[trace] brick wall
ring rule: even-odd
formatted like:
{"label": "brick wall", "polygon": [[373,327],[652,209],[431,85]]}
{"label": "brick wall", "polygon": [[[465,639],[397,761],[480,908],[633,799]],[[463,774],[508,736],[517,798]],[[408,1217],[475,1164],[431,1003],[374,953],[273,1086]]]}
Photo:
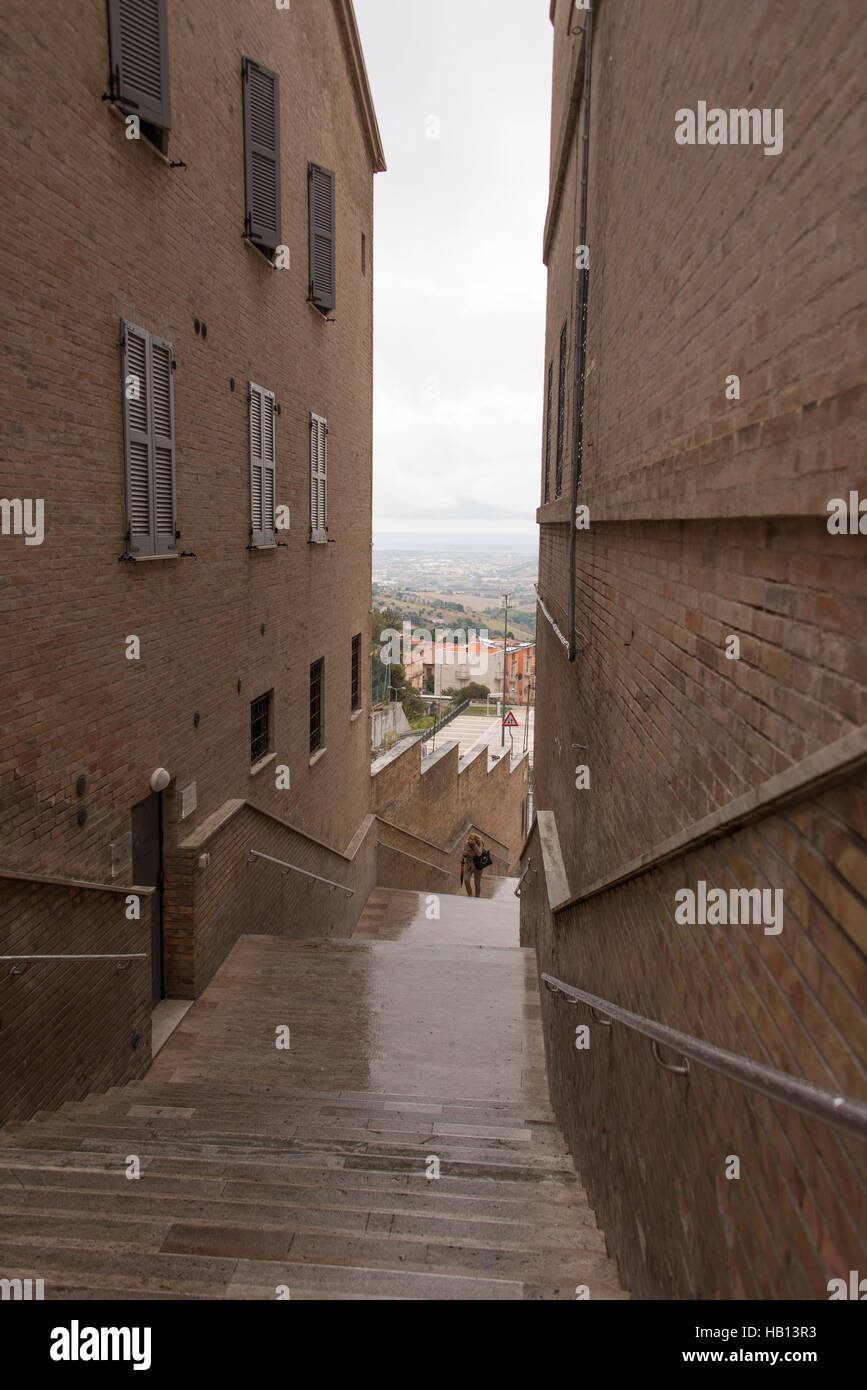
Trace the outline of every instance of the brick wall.
{"label": "brick wall", "polygon": [[[499,874],[511,871],[522,844],[522,804],[527,792],[528,761],[525,757],[511,769],[508,754],[487,770],[487,749],[461,762],[457,743],[447,743],[423,760],[417,744],[382,761],[372,774],[372,810],[383,819],[447,852],[440,860],[423,845],[415,848],[393,839],[395,846],[449,868],[451,889],[440,883],[441,891],[456,891],[464,833],[473,824],[497,856],[492,871]],[[425,877],[416,885],[410,867],[394,865],[395,855],[380,855],[380,871],[389,875],[379,882],[392,887],[437,887]],[[386,844],[391,840],[387,826],[379,831]]]}
{"label": "brick wall", "polygon": [[[536,806],[554,814],[570,891],[576,895],[766,783],[861,728],[867,719],[863,537],[828,533],[828,499],[867,492],[862,460],[865,414],[863,212],[854,148],[865,102],[860,78],[867,24],[863,7],[847,0],[827,12],[799,0],[783,8],[734,1],[724,15],[696,0],[657,0],[651,10],[599,0],[595,6],[588,221],[590,276],[582,504],[590,509],[590,529],[577,531],[575,664],[541,616],[537,636]],[[541,877],[530,875],[522,903],[524,940],[536,940],[541,968],[602,997],[743,1054],[863,1099],[866,1079],[855,1041],[863,1030],[867,812],[862,781],[853,777],[712,844],[550,917]],[[647,1043],[619,1028],[608,1030],[545,995],[544,1010],[553,1099],[629,1287],[653,1297],[827,1297],[826,1284],[865,1260],[856,1232],[864,1227],[855,1144],[694,1067],[688,1085],[655,1067]],[[579,150],[567,140],[568,159],[554,160],[545,252],[549,272],[546,359],[554,364],[553,477],[559,332],[569,322],[563,498],[540,508],[540,592],[560,629],[567,631]],[[673,893],[699,881],[784,890],[787,923],[780,938],[753,928],[675,925]],[[784,152],[768,158],[758,146],[677,146],[674,114],[703,100],[710,106],[784,109]],[[566,129],[569,73],[580,74],[582,35],[566,35],[566,0],[556,0],[553,152]],[[575,1051],[574,1025],[592,1023],[591,1051]],[[725,1155],[741,1156],[742,1179],[725,1180]],[[740,377],[740,400],[726,399],[726,377]],[[590,788],[575,787],[578,766],[589,767]],[[726,657],[730,636],[740,640],[739,660]],[[527,856],[541,863],[535,836]]]}
{"label": "brick wall", "polygon": [[[198,998],[240,935],[287,935],[297,939],[349,937],[376,881],[376,832],[373,817],[367,817],[345,852],[330,848],[246,803],[233,802],[224,807],[174,851],[166,909],[166,987],[170,996]],[[247,862],[250,849],[352,890],[352,895],[306,878],[299,872],[283,873],[278,866],[262,860]],[[211,856],[207,867],[198,866],[203,853]]]}
{"label": "brick wall", "polygon": [[[553,916],[546,901],[544,875],[529,876],[521,902],[523,933],[535,933],[541,967],[556,977],[636,1013],[853,1099],[867,1100],[867,1077],[861,1045],[864,1024],[867,866],[863,835],[867,805],[867,778],[863,773]],[[546,1050],[555,1107],[624,1280],[636,1297],[826,1299],[828,1280],[865,1266],[866,1252],[862,1144],[693,1063],[688,1080],[662,1071],[653,1060],[648,1040],[622,1026],[604,1028],[583,1007],[573,1008],[542,990]],[[675,922],[675,892],[701,881],[726,890],[743,886],[784,890],[784,925],[779,936],[766,936],[761,925],[689,926]],[[574,1047],[577,1024],[590,1026],[589,1050]],[[725,1177],[729,1155],[740,1159],[740,1179]],[[542,862],[534,835],[528,857]]]}
{"label": "brick wall", "polygon": [[[109,65],[105,6],[76,0],[40,17],[23,0],[11,0],[0,21],[4,57],[0,85],[8,132],[0,159],[6,194],[2,264],[6,283],[0,389],[18,408],[4,438],[3,495],[45,498],[47,536],[38,548],[4,535],[0,544],[0,609],[4,630],[0,748],[0,863],[98,881],[111,877],[109,844],[129,829],[130,807],[147,795],[150,772],[165,765],[177,786],[196,779],[199,808],[181,828],[166,816],[166,851],[231,796],[250,798],[330,841],[347,843],[367,810],[367,720],[350,718],[350,645],[355,633],[369,646],[372,370],[372,164],[341,38],[337,4],[300,0],[288,10],[203,0],[168,5],[173,128],[169,155],[187,166],[170,170],[146,143],[126,140],[123,124],[102,100]],[[125,523],[118,329],[124,317],[173,343],[179,546],[198,558],[121,564]],[[291,270],[277,272],[242,239],[244,207],[241,62],[246,55],[280,73],[283,239],[291,251]],[[276,502],[292,509],[285,549],[248,552],[250,504],[247,384],[250,380],[276,392]],[[337,307],[331,324],[308,304],[307,162],[312,159],[337,172]],[[329,545],[309,545],[309,412],[329,421]],[[250,701],[273,688],[276,762],[291,769],[291,791],[277,790],[273,766],[250,777]],[[308,767],[309,666],[325,657],[325,756]],[[78,827],[73,783],[87,773],[87,825]],[[141,660],[125,659],[126,635],[141,638]],[[367,273],[361,269],[361,233],[367,235]],[[194,332],[194,319],[207,323],[207,339]]]}
{"label": "brick wall", "polygon": [[33,1113],[143,1075],[151,1063],[150,930],[146,896],[141,898],[141,920],[127,920],[125,894],[11,880],[0,877],[0,939],[3,955],[110,954],[120,955],[144,952],[144,959],[123,964],[113,961],[33,961],[18,975],[14,961],[0,961],[0,1123],[29,1117]]}

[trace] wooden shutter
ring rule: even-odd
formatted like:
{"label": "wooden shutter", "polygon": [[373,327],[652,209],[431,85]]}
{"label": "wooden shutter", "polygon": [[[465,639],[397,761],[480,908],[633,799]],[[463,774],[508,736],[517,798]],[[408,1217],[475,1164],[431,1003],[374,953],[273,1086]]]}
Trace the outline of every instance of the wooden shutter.
{"label": "wooden shutter", "polygon": [[125,322],[122,326],[122,388],[128,536],[128,549],[131,556],[155,554],[150,457],[148,334]]}
{"label": "wooden shutter", "polygon": [[153,485],[155,528],[155,554],[171,554],[177,551],[176,534],[175,468],[172,349],[170,344],[151,336],[151,384]]}
{"label": "wooden shutter", "polygon": [[252,242],[271,255],[281,243],[281,205],[279,115],[279,80],[276,74],[245,57],[242,72],[245,155],[245,233]]}
{"label": "wooden shutter", "polygon": [[311,162],[309,169],[310,299],[320,310],[327,311],[332,310],[336,304],[335,215],[335,174]]}
{"label": "wooden shutter", "polygon": [[275,398],[273,393],[250,383],[250,455],[251,477],[251,545],[258,547],[276,544],[274,493],[275,495]]}
{"label": "wooden shutter", "polygon": [[166,0],[108,0],[111,91],[114,99],[146,122],[166,131],[170,129],[170,113],[167,15]]}
{"label": "wooden shutter", "polygon": [[320,417],[311,414],[310,421],[311,455],[311,539],[319,544],[327,541],[327,422]]}
{"label": "wooden shutter", "polygon": [[176,553],[176,506],[172,355],[172,345],[124,322],[122,326],[122,388],[128,534],[129,553],[135,557]]}

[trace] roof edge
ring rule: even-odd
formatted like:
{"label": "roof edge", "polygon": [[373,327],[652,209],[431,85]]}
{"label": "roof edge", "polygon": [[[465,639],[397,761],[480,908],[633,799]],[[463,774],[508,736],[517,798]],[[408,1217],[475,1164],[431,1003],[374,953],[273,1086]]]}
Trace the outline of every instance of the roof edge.
{"label": "roof edge", "polygon": [[340,29],[343,37],[374,172],[385,172],[387,167],[356,17],[352,0],[334,0]]}

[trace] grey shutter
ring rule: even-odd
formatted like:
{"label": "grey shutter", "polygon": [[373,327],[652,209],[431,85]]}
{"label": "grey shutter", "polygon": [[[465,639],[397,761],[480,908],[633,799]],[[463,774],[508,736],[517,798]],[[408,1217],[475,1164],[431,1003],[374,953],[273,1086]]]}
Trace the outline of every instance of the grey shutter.
{"label": "grey shutter", "polygon": [[322,311],[332,310],[336,304],[335,213],[335,177],[333,172],[311,163],[309,167],[309,177],[310,300]]}
{"label": "grey shutter", "polygon": [[155,554],[175,554],[177,550],[176,531],[175,465],[173,395],[172,348],[170,344],[151,336],[150,343],[153,499],[155,525]]}
{"label": "grey shutter", "polygon": [[327,421],[311,413],[310,422],[311,456],[311,539],[319,544],[327,541]]}
{"label": "grey shutter", "polygon": [[166,0],[108,0],[111,91],[115,100],[146,122],[166,131],[170,129],[170,112],[167,15]]}
{"label": "grey shutter", "polygon": [[242,72],[245,156],[245,233],[253,242],[271,255],[281,243],[281,208],[279,114],[279,80],[276,74],[245,57]]}
{"label": "grey shutter", "polygon": [[263,392],[262,406],[263,464],[263,488],[262,521],[265,545],[276,545],[275,504],[275,395],[271,392]]}
{"label": "grey shutter", "polygon": [[250,455],[251,477],[251,544],[257,547],[276,544],[274,495],[275,491],[275,395],[251,383],[250,390]]}
{"label": "grey shutter", "polygon": [[122,388],[128,536],[128,548],[131,555],[153,555],[155,551],[151,481],[149,405],[150,387],[148,364],[148,334],[125,322],[122,326]]}
{"label": "grey shutter", "polygon": [[173,554],[177,552],[176,531],[175,463],[172,364],[172,345],[130,324],[122,323],[122,387],[128,540],[129,553],[134,556]]}

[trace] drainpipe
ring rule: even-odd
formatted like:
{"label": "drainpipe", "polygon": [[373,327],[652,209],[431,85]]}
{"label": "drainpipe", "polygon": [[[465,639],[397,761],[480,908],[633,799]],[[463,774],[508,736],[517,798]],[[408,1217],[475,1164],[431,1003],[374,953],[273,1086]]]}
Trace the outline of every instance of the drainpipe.
{"label": "drainpipe", "polygon": [[[576,511],[583,461],[589,267],[579,269],[577,287],[575,380],[573,403],[573,443],[570,534],[569,595],[569,633],[568,660],[574,663],[576,656],[575,626],[576,622]],[[582,170],[579,245],[586,246],[587,225],[590,99],[591,95],[593,12],[592,6],[586,11],[583,104]]]}

